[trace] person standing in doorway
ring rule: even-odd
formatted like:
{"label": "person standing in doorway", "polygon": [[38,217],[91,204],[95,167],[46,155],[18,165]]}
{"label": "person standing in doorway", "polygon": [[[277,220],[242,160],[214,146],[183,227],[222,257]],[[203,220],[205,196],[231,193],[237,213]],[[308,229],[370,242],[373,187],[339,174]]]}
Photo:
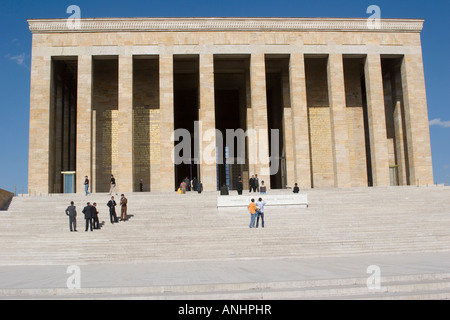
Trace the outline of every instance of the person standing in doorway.
{"label": "person standing in doorway", "polygon": [[115,208],[117,205],[117,203],[115,201],[113,196],[112,196],[110,201],[107,204],[110,210],[110,218],[111,224],[117,223],[118,221]]}
{"label": "person standing in doorway", "polygon": [[126,199],[123,193],[121,196],[120,204],[121,208],[121,221],[127,221],[127,201],[128,203],[127,197]]}
{"label": "person standing in doorway", "polygon": [[187,176],[184,180],[184,181],[186,184],[186,191],[191,191],[191,185],[190,181],[188,177]]}
{"label": "person standing in doorway", "polygon": [[197,187],[198,181],[196,177],[194,177],[192,181],[192,183],[193,191],[197,191]]}
{"label": "person standing in doorway", "polygon": [[90,194],[89,189],[89,183],[90,185],[89,181],[88,176],[85,176],[84,187],[85,185],[85,193],[87,197]]}
{"label": "person standing in doorway", "polygon": [[76,219],[77,215],[76,208],[73,201],[71,201],[70,205],[65,211],[67,216],[69,216],[70,233],[71,232],[77,232],[76,227]]}
{"label": "person standing in doorway", "polygon": [[255,199],[251,199],[251,203],[248,205],[248,209],[251,215],[251,218],[249,228],[254,228],[255,226],[256,210],[257,208],[255,203]]}
{"label": "person standing in doorway", "polygon": [[229,193],[228,186],[224,183],[220,190],[220,195],[229,195]]}
{"label": "person standing in doorway", "polygon": [[261,217],[262,224],[262,228],[264,228],[264,207],[266,204],[266,202],[261,198],[260,197],[256,203],[256,207],[260,209],[257,210],[257,216],[256,227],[257,229],[259,224],[259,220]]}
{"label": "person standing in doorway", "polygon": [[238,195],[242,195],[243,189],[243,182],[241,178],[241,176],[239,176],[237,182],[237,189]]}
{"label": "person standing in doorway", "polygon": [[114,191],[118,196],[116,186],[116,181],[113,174],[111,174],[110,184],[110,188],[109,195],[111,195]]}

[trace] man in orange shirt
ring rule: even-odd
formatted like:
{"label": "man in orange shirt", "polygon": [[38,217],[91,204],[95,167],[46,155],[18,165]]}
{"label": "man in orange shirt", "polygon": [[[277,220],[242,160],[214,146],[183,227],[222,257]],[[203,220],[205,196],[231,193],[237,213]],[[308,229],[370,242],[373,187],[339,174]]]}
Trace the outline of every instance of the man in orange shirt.
{"label": "man in orange shirt", "polygon": [[249,227],[252,228],[256,227],[255,226],[256,210],[257,208],[255,203],[255,199],[251,199],[251,203],[248,205],[248,209],[251,215],[251,219]]}

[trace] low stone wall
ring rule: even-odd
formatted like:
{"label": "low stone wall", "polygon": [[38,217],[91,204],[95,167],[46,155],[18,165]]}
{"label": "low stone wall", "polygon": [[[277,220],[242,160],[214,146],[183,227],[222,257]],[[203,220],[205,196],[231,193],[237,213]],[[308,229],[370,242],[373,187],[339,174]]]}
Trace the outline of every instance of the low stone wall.
{"label": "low stone wall", "polygon": [[0,210],[6,210],[8,207],[12,198],[13,198],[14,194],[10,192],[0,189]]}
{"label": "low stone wall", "polygon": [[306,193],[291,194],[275,194],[271,195],[267,194],[263,195],[257,194],[252,195],[224,196],[218,196],[217,201],[217,207],[219,208],[242,207],[246,208],[251,201],[252,197],[256,202],[260,198],[267,202],[266,207],[274,206],[279,207],[293,206],[301,208],[308,208],[308,198]]}

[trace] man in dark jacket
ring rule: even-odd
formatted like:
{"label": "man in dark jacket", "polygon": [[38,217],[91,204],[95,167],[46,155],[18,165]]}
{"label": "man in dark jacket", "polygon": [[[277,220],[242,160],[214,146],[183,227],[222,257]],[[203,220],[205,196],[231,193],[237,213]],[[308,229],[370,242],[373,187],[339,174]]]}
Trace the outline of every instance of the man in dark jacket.
{"label": "man in dark jacket", "polygon": [[69,216],[70,232],[77,232],[76,227],[76,217],[77,215],[76,210],[76,206],[75,208],[74,203],[73,201],[69,204],[71,204],[65,211],[67,216]]}
{"label": "man in dark jacket", "polygon": [[254,188],[255,177],[253,175],[249,180],[249,192],[251,193]]}
{"label": "man in dark jacket", "polygon": [[86,224],[85,232],[86,231],[87,233],[89,226],[90,228],[90,230],[93,231],[93,219],[95,214],[92,212],[96,209],[88,202],[86,207],[82,211],[85,216]]}
{"label": "man in dark jacket", "polygon": [[111,199],[107,204],[107,205],[110,209],[110,220],[112,224],[117,223],[118,221],[118,219],[116,213],[115,207],[117,204],[114,199],[114,197],[111,197]]}
{"label": "man in dark jacket", "polygon": [[243,189],[243,183],[241,177],[242,176],[239,176],[236,183],[236,188],[238,192],[238,195],[242,195]]}

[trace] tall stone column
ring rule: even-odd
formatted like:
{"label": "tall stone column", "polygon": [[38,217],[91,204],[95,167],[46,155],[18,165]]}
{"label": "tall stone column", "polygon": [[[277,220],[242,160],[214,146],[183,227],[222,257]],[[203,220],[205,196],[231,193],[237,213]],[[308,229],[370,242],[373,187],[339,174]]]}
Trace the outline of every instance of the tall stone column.
{"label": "tall stone column", "polygon": [[265,65],[265,54],[252,54],[251,57],[250,70],[251,92],[251,99],[252,127],[249,122],[248,129],[254,129],[253,134],[250,134],[248,139],[249,143],[249,171],[250,178],[254,174],[258,174],[259,182],[264,181],[268,189],[270,189],[270,170],[269,147],[268,121],[267,112],[266,74]]}
{"label": "tall stone column", "polygon": [[92,56],[88,55],[78,56],[78,77],[77,100],[77,128],[76,151],[76,187],[77,193],[84,194],[84,177],[89,176],[91,185],[96,182],[92,176],[92,103]]}
{"label": "tall stone column", "polygon": [[[174,85],[173,62],[173,54],[163,54],[159,56],[160,62],[159,69],[160,67],[160,155],[159,164],[160,162],[159,178],[157,184],[151,183],[155,186],[154,191],[162,191],[175,190],[175,169],[173,160],[174,158],[174,143],[171,138],[174,132]],[[151,181],[155,181],[153,177]]]}
{"label": "tall stone column", "polygon": [[404,107],[407,136],[407,143],[410,183],[420,185],[433,184],[432,158],[431,151],[429,125],[425,85],[422,56],[421,54],[408,54],[404,56],[401,67],[401,74],[403,90]]}
{"label": "tall stone column", "polygon": [[204,191],[216,191],[217,187],[216,153],[215,117],[215,106],[214,83],[214,58],[213,54],[201,54],[200,59],[200,101],[199,118],[201,131],[199,132],[200,136],[198,137],[199,141],[200,165],[200,178],[203,185]]}
{"label": "tall stone column", "polygon": [[404,128],[403,121],[404,117],[403,113],[403,99],[401,87],[401,76],[399,72],[391,72],[391,83],[393,95],[394,120],[395,140],[395,147],[396,157],[398,168],[398,177],[399,185],[407,185],[406,163],[405,158],[405,137],[403,129]]}
{"label": "tall stone column", "polygon": [[310,151],[308,117],[307,98],[304,54],[292,54],[290,61],[290,90],[291,98],[292,128],[295,169],[295,179],[294,183],[298,183],[299,187],[303,189],[307,189],[311,188],[311,174]]}
{"label": "tall stone column", "polygon": [[367,97],[367,105],[369,129],[373,185],[376,186],[390,186],[389,163],[387,144],[386,122],[382,73],[381,66],[381,58],[379,54],[368,54],[365,63],[365,74]]}
{"label": "tall stone column", "polygon": [[282,74],[283,102],[283,131],[284,147],[285,167],[285,175],[283,188],[287,187],[285,186],[293,187],[296,182],[295,171],[294,143],[293,126],[292,118],[292,113],[290,91],[290,73],[288,70],[287,72],[283,71]]}
{"label": "tall stone column", "polygon": [[30,102],[30,121],[29,144],[29,174],[28,172],[29,193],[34,194],[42,193],[45,194],[49,192],[49,142],[50,134],[49,130],[50,116],[50,106],[51,68],[51,56],[34,56],[33,54],[31,73]]}
{"label": "tall stone column", "polygon": [[330,111],[331,134],[332,142],[334,177],[334,181],[335,187],[351,187],[351,176],[350,159],[349,142],[346,109],[345,82],[344,77],[343,58],[342,54],[329,54],[327,70],[328,70],[328,87]]}
{"label": "tall stone column", "polygon": [[133,55],[119,55],[119,69],[118,84],[119,82],[118,97],[119,102],[118,111],[118,165],[115,175],[119,192],[133,192],[133,108]]}

